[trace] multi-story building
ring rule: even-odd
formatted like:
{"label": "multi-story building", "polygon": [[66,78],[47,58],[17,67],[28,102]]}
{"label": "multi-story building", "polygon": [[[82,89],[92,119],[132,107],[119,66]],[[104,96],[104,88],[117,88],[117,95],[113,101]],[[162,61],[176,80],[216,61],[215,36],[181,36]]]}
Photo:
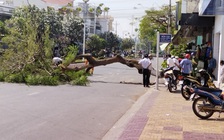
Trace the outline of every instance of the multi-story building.
{"label": "multi-story building", "polygon": [[[10,17],[14,8],[17,7],[30,4],[33,5],[35,5],[40,8],[45,8],[48,6],[55,7],[53,8],[57,9],[68,4],[68,3],[72,3],[73,5],[77,5],[76,7],[74,6],[73,8],[80,7],[83,9],[78,13],[80,13],[79,16],[84,19],[86,27],[87,30],[86,30],[89,35],[94,34],[98,34],[114,30],[112,28],[113,19],[111,16],[105,15],[105,14],[98,17],[96,15],[95,10],[94,12],[90,12],[88,9],[90,8],[90,4],[85,2],[76,4],[74,0],[0,0],[0,15],[2,18],[0,19],[8,18]],[[94,8],[97,8],[93,6],[91,6]]]}
{"label": "multi-story building", "polygon": [[[79,13],[79,16],[84,19],[85,24],[89,35],[94,34],[98,34],[112,31],[113,30],[112,25],[114,18],[110,16],[105,14],[105,12],[103,15],[97,16],[96,12],[96,8],[98,8],[94,5],[90,5],[89,3],[82,2],[77,4],[74,2],[73,4],[75,9],[79,7],[82,9]],[[95,10],[90,11],[91,8]]]}
{"label": "multi-story building", "polygon": [[224,52],[224,23],[224,1],[222,0],[181,0],[177,3],[181,4],[181,17],[179,22],[180,28],[178,32],[175,36],[173,40],[174,43],[178,44],[179,40],[178,38],[182,37],[187,38],[189,42],[192,41],[197,45],[199,45],[203,44],[207,42],[211,42],[212,46],[212,51],[213,49],[212,56],[216,59],[217,65],[215,72],[214,72],[217,78],[216,78],[219,83],[220,68],[219,64],[220,60],[224,60],[224,55],[221,54]]}

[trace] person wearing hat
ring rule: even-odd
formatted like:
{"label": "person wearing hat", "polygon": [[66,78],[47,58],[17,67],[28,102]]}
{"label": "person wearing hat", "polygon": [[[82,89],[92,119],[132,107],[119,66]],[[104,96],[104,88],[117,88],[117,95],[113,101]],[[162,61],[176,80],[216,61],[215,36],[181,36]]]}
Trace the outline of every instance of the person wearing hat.
{"label": "person wearing hat", "polygon": [[187,76],[190,75],[191,72],[193,68],[192,67],[192,63],[190,59],[190,54],[186,54],[185,57],[180,63],[181,72],[183,76]]}
{"label": "person wearing hat", "polygon": [[142,67],[143,79],[143,86],[145,87],[149,87],[149,78],[150,74],[149,67],[151,66],[151,62],[149,58],[148,54],[145,54],[143,59],[139,60],[138,65],[139,63]]}

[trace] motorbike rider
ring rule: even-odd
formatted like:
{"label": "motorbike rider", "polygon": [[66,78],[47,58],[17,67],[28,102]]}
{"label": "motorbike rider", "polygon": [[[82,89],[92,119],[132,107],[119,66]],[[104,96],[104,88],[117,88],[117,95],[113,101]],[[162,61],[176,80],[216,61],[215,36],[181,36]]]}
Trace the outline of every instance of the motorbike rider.
{"label": "motorbike rider", "polygon": [[181,72],[183,76],[189,76],[192,71],[192,63],[190,59],[190,54],[186,54],[185,57],[180,63]]}
{"label": "motorbike rider", "polygon": [[178,58],[180,57],[176,56],[173,58],[173,61],[175,65],[175,67],[173,69],[173,73],[175,77],[175,84],[178,78],[179,73],[180,75],[180,70],[179,66],[180,68],[179,64],[180,66]]}
{"label": "motorbike rider", "polygon": [[168,68],[174,67],[175,65],[173,59],[171,58],[171,54],[166,55],[168,56],[167,62]]}

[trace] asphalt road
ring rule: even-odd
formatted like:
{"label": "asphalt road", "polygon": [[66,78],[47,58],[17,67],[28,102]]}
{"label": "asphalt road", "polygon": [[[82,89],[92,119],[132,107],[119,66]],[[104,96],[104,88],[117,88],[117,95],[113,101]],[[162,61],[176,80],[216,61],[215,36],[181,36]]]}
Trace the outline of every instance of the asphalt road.
{"label": "asphalt road", "polygon": [[142,86],[142,75],[138,73],[135,68],[130,68],[119,63],[115,63],[105,66],[100,66],[95,68],[93,76],[89,76],[90,83],[86,86],[73,86],[69,85],[53,86],[30,86],[19,84],[0,83],[0,140],[78,140],[100,140],[126,112],[137,100],[141,96],[148,90]]}
{"label": "asphalt road", "polygon": [[136,101],[136,100],[148,90],[140,84],[142,81],[142,75],[139,74],[135,68],[130,68],[119,63],[104,66],[96,67],[93,76],[89,76],[90,83],[86,86],[73,86],[69,85],[53,86],[30,86],[19,84],[0,83],[0,140],[78,140],[100,140],[110,129]]}

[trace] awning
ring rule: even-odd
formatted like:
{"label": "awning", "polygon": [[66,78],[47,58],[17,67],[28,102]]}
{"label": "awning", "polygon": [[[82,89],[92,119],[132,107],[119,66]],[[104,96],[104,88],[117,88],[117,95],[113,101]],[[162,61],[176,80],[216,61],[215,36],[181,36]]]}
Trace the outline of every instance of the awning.
{"label": "awning", "polygon": [[181,27],[178,31],[174,36],[172,40],[172,42],[174,45],[178,45],[180,41],[184,38],[188,40],[191,40],[196,37],[198,33],[201,33],[204,29],[208,28],[212,28],[214,26],[215,18],[215,17],[203,17],[198,15],[198,13],[184,13],[182,14],[181,15],[181,20],[179,21],[179,25],[181,25]]}
{"label": "awning", "polygon": [[205,27],[212,27],[214,26],[215,18],[216,17],[209,17],[199,16],[198,13],[184,13],[182,14],[181,15],[181,20],[179,21],[179,25],[184,26],[190,26]]}
{"label": "awning", "polygon": [[164,43],[161,45],[160,46],[161,51],[164,51],[169,44],[170,43]]}
{"label": "awning", "polygon": [[186,40],[191,40],[195,38],[194,34],[193,36],[194,32],[197,32],[194,30],[197,30],[196,27],[190,26],[181,26],[181,27],[178,31],[174,36],[172,39],[172,43],[175,45],[178,45],[179,43],[182,39],[183,38],[188,39]]}

